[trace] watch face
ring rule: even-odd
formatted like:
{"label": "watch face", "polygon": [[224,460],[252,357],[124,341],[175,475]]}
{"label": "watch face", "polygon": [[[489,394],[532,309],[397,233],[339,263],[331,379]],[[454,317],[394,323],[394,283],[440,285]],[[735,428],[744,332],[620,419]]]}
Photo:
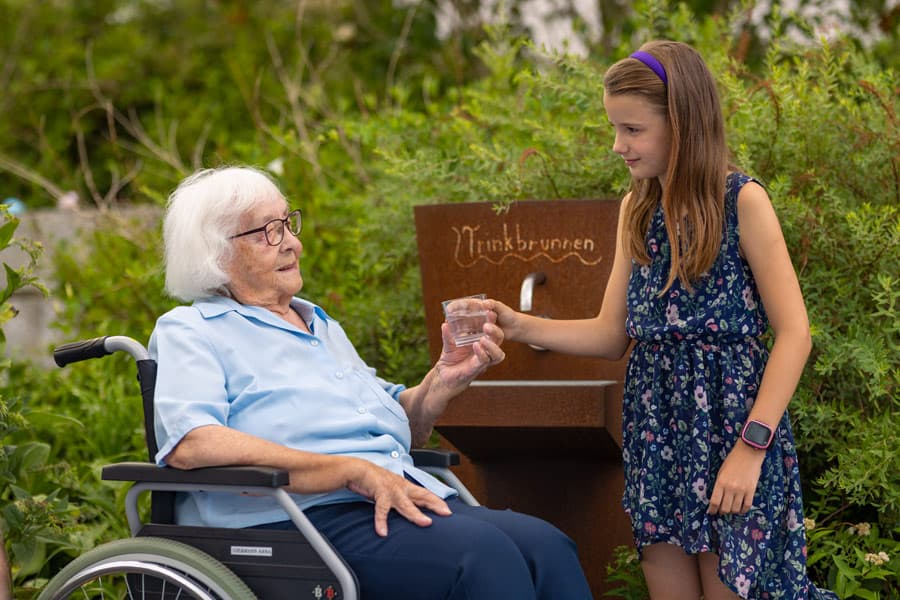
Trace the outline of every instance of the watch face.
{"label": "watch face", "polygon": [[762,447],[768,446],[770,439],[772,435],[772,431],[766,426],[756,421],[749,421],[745,427],[742,436],[746,441],[751,442],[756,445]]}

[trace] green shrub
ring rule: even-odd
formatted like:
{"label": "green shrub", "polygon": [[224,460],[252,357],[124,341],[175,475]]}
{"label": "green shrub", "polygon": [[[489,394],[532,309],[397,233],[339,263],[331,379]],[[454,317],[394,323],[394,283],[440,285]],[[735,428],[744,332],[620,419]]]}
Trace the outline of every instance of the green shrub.
{"label": "green shrub", "polygon": [[808,543],[814,550],[808,557],[809,564],[813,566],[824,562],[827,566],[827,579],[820,582],[837,593],[842,598],[860,598],[866,600],[886,600],[897,597],[897,582],[900,577],[900,542],[898,538],[899,530],[881,533],[878,526],[867,522],[849,523],[841,521],[830,521],[826,527],[818,527],[812,520],[807,519]]}
{"label": "green shrub", "polygon": [[642,572],[637,552],[634,547],[619,546],[614,549],[613,561],[606,568],[607,581],[613,585],[604,595],[627,600],[649,600],[649,593]]}
{"label": "green shrub", "polygon": [[[20,438],[19,434],[29,429],[29,423],[17,398],[4,394],[0,398],[0,500],[0,553],[10,557],[13,581],[36,574],[57,548],[69,545],[68,536],[61,525],[68,517],[70,508],[56,483],[59,473],[50,458],[50,447],[42,441]],[[20,220],[8,213],[6,206],[0,205],[0,252],[14,247],[25,257],[25,264],[15,269],[4,262],[4,281],[0,293],[0,326],[18,314],[11,300],[14,293],[28,285],[46,293],[43,286],[32,273],[41,248],[28,241],[14,238]],[[0,363],[0,377],[5,381],[11,380],[10,361],[4,358]],[[0,329],[0,347],[6,342]],[[6,574],[0,577],[0,585],[5,585]]]}

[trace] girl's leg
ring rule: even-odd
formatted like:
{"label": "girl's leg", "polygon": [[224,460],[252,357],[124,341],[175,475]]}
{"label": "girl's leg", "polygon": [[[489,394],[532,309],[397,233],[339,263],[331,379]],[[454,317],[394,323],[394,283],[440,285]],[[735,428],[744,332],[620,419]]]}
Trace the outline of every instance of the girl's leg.
{"label": "girl's leg", "polygon": [[665,543],[657,543],[643,548],[641,564],[650,595],[652,600],[697,600],[701,597],[702,589],[696,556],[686,554],[683,549],[677,546]]}
{"label": "girl's leg", "polygon": [[719,558],[716,553],[700,553],[698,560],[703,592],[705,600],[740,600],[740,597],[729,589],[720,579],[718,575],[718,566]]}

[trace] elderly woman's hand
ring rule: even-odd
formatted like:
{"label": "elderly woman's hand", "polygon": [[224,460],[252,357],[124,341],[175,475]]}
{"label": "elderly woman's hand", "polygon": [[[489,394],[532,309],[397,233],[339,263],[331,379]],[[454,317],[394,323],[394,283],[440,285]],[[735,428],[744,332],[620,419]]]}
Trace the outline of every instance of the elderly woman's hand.
{"label": "elderly woman's hand", "polygon": [[388,514],[392,508],[411,522],[422,527],[429,526],[433,520],[419,509],[424,508],[437,514],[446,516],[452,514],[445,501],[425,488],[411,483],[405,478],[364,460],[358,460],[355,471],[347,485],[350,490],[374,501],[375,505],[374,513],[376,533],[383,537],[388,535]]}
{"label": "elderly woman's hand", "polygon": [[434,367],[420,384],[402,391],[398,399],[409,417],[413,446],[423,445],[431,434],[435,421],[444,411],[449,401],[458,394],[489,366],[502,362],[505,358],[505,352],[499,347],[505,334],[495,323],[497,314],[488,310],[488,320],[483,327],[484,335],[471,345],[456,346],[448,324],[444,322],[441,327],[443,344],[443,349],[440,357]]}
{"label": "elderly woman's hand", "polygon": [[442,333],[443,346],[442,353],[436,365],[438,372],[445,383],[453,386],[458,385],[467,385],[490,366],[498,364],[505,359],[505,353],[500,347],[504,337],[503,330],[496,325],[497,314],[488,310],[488,319],[483,328],[485,335],[472,344],[465,346],[456,346],[448,324],[444,322],[441,329]]}

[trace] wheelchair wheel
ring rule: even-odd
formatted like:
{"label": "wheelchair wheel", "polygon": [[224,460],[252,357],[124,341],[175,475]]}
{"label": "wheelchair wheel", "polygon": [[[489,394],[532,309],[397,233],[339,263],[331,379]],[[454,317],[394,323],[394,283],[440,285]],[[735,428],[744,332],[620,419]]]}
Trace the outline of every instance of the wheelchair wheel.
{"label": "wheelchair wheel", "polygon": [[72,561],[50,581],[37,600],[59,600],[71,598],[90,599],[124,599],[139,598],[147,600],[179,599],[212,600],[255,600],[256,596],[236,575],[219,562],[202,551],[182,543],[162,538],[143,537],[114,541],[95,548]]}

